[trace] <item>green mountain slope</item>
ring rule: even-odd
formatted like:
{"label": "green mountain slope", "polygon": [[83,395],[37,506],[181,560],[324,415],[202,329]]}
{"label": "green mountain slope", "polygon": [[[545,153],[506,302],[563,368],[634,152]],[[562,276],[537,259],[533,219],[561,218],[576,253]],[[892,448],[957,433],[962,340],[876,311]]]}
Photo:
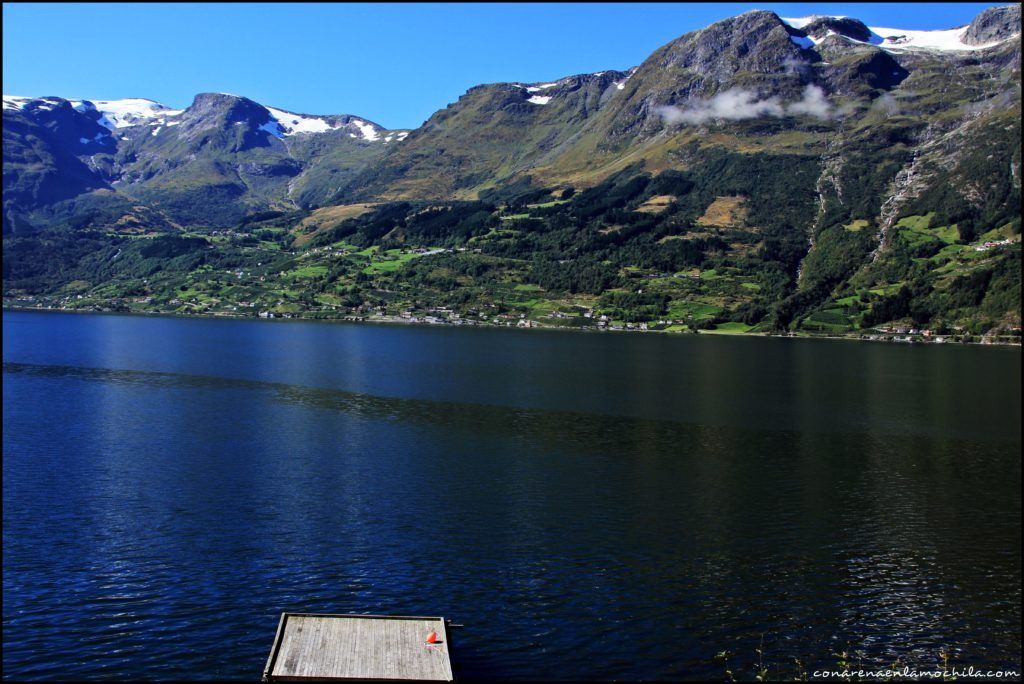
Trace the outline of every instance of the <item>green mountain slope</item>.
{"label": "green mountain slope", "polygon": [[[781,19],[771,12],[750,11],[671,41],[634,69],[573,76],[548,83],[478,85],[411,133],[386,131],[354,118],[283,114],[235,96],[203,95],[168,125],[134,125],[114,131],[115,146],[62,153],[94,132],[75,107],[57,107],[69,121],[48,128],[38,113],[12,112],[15,154],[5,157],[5,185],[15,192],[5,206],[4,301],[74,308],[108,307],[233,315],[267,313],[332,317],[396,314],[474,322],[879,336],[906,328],[942,335],[1020,335],[1020,11],[1018,5],[985,10],[967,27],[939,32],[879,32],[852,18]],[[40,191],[58,171],[79,184],[61,197]],[[286,122],[320,130],[314,134],[279,128]]]}
{"label": "green mountain slope", "polygon": [[[68,227],[137,225],[140,212],[153,227],[182,226],[219,228],[233,225],[247,215],[269,210],[288,210],[319,205],[339,190],[348,176],[365,168],[406,133],[387,131],[372,123],[349,115],[316,117],[270,109],[243,97],[208,92],[197,96],[190,107],[178,113],[156,105],[129,119],[112,121],[92,102],[73,103],[59,98],[28,100],[17,98],[4,99],[4,156],[5,232],[34,230],[64,225]],[[141,101],[106,103],[115,109]]]}

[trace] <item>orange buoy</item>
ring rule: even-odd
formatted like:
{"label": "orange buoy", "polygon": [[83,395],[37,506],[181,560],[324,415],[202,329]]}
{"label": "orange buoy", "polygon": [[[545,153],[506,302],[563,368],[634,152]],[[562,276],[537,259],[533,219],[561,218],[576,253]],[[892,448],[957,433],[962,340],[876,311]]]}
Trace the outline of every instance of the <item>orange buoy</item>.
{"label": "orange buoy", "polygon": [[426,643],[433,644],[438,642],[436,631],[431,631],[426,639]]}

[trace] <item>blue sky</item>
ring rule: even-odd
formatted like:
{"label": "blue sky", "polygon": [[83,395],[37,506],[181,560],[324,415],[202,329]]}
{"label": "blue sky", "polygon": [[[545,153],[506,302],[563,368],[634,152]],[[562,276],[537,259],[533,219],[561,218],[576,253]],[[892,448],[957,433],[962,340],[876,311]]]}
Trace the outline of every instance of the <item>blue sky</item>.
{"label": "blue sky", "polygon": [[244,95],[262,103],[308,114],[345,113],[361,115],[389,128],[414,128],[475,84],[504,81],[546,81],[573,74],[636,66],[658,47],[687,32],[750,9],[769,9],[784,17],[823,14],[855,16],[870,25],[909,29],[939,29],[967,24],[983,8],[1001,3],[909,4],[795,3],[773,4],[712,3],[476,4],[42,4],[3,4],[3,93],[15,95],[105,99],[143,96],[176,108],[187,106],[197,92],[214,91]]}

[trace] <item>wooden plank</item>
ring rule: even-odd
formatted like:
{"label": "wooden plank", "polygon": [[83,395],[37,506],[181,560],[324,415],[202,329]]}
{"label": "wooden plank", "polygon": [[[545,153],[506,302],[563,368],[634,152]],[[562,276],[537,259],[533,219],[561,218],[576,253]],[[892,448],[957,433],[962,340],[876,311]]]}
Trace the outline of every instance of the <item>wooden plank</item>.
{"label": "wooden plank", "polygon": [[274,662],[279,651],[280,644],[283,637],[284,628],[287,618],[287,613],[282,613],[278,625],[273,645],[266,665],[263,674],[263,679],[266,681],[273,670]]}
{"label": "wooden plank", "polygon": [[[453,681],[445,622],[441,617],[341,615],[304,613],[283,613],[264,675],[268,681],[338,680],[361,679]],[[427,645],[426,638],[431,631],[437,632],[441,643]]]}

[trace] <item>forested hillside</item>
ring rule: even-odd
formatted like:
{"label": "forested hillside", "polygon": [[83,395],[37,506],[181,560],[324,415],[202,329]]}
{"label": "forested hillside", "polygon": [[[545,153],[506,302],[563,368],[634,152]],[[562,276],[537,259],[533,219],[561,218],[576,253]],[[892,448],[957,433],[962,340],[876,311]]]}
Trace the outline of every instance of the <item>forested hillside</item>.
{"label": "forested hillside", "polygon": [[1020,340],[1020,6],[985,10],[969,27],[931,32],[877,29],[848,18],[781,19],[770,12],[752,11],[678,38],[634,68],[571,76],[551,83],[477,86],[415,131],[389,131],[357,117],[292,114],[234,96],[205,93],[181,113],[162,106],[4,98],[4,305],[234,315],[387,318],[441,322],[737,332],[943,337]]}

